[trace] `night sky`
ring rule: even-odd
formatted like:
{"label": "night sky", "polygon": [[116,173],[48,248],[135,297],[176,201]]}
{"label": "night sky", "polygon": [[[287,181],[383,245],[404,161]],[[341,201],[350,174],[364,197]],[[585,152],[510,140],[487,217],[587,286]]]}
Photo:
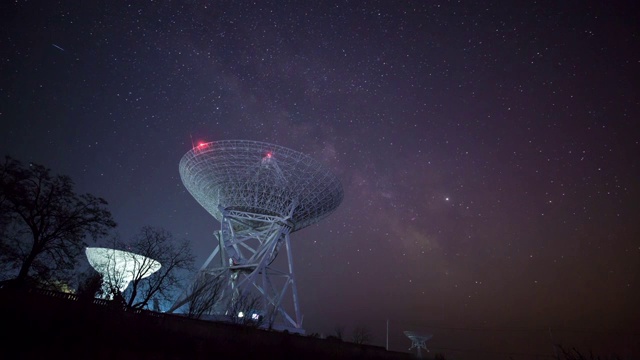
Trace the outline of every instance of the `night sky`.
{"label": "night sky", "polygon": [[0,10],[0,154],[44,165],[75,180],[78,191],[105,197],[125,239],[145,225],[160,226],[191,241],[199,267],[214,248],[212,233],[219,225],[187,192],[178,174],[178,163],[194,142],[243,139],[269,142],[303,152],[327,164],[344,183],[344,203],[325,220],[291,235],[305,332],[332,335],[335,325],[370,327],[376,345],[384,346],[388,318],[390,350],[406,351],[412,343],[401,333],[405,329],[435,334],[428,347],[453,359],[530,359],[553,355],[553,342],[603,354],[640,355],[640,180],[640,43],[639,6],[633,1],[594,2],[360,1],[148,1],[128,2],[106,1],[3,1]]}

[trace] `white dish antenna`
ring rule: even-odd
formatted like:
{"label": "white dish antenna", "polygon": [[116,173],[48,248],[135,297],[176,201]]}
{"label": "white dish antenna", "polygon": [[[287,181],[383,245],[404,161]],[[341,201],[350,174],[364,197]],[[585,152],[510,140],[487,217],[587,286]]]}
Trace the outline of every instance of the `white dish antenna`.
{"label": "white dish antenna", "polygon": [[161,268],[161,264],[155,260],[138,254],[109,248],[93,247],[87,247],[85,252],[90,265],[103,276],[103,283],[106,285],[116,286],[121,293],[125,291],[131,281],[136,278],[145,278],[153,274]]}

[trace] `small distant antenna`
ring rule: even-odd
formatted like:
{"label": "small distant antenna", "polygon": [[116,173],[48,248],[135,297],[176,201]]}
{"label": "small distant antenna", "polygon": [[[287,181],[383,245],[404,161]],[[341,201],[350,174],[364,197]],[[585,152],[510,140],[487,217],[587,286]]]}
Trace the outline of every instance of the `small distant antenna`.
{"label": "small distant antenna", "polygon": [[192,134],[190,134],[191,143],[192,145],[192,149],[195,148],[194,142],[193,141]]}
{"label": "small distant antenna", "polygon": [[404,331],[404,333],[408,338],[412,340],[412,344],[409,350],[414,349],[412,348],[417,348],[417,358],[422,358],[421,348],[426,350],[429,351],[426,346],[425,342],[432,338],[432,334],[427,334],[419,333],[412,331]]}

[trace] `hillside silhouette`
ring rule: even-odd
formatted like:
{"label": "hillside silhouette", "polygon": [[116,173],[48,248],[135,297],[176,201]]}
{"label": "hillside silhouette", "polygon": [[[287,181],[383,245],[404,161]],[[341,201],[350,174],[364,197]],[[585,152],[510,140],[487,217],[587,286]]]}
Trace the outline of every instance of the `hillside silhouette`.
{"label": "hillside silhouette", "polygon": [[97,299],[83,299],[71,294],[32,288],[13,289],[5,286],[0,291],[0,312],[3,337],[0,352],[0,358],[11,359],[41,359],[45,358],[88,359],[240,359],[268,358],[283,359],[411,359],[411,354],[387,351],[382,347],[343,342],[336,339],[327,339],[259,329],[233,324],[196,320],[173,314],[166,314],[143,310],[127,310],[116,302]]}

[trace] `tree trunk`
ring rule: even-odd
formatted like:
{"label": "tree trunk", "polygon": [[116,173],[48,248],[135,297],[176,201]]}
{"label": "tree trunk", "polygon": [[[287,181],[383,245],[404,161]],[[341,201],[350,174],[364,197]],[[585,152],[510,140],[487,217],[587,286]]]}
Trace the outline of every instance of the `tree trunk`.
{"label": "tree trunk", "polygon": [[25,284],[28,277],[28,274],[32,264],[37,254],[33,249],[32,250],[23,262],[18,275],[15,279],[15,284],[18,286],[22,286]]}
{"label": "tree trunk", "polygon": [[29,226],[32,230],[32,235],[33,243],[30,252],[23,262],[19,273],[15,281],[17,286],[24,286],[28,277],[32,264],[39,253],[39,249],[38,249],[40,242],[40,234],[35,227],[30,224]]}

